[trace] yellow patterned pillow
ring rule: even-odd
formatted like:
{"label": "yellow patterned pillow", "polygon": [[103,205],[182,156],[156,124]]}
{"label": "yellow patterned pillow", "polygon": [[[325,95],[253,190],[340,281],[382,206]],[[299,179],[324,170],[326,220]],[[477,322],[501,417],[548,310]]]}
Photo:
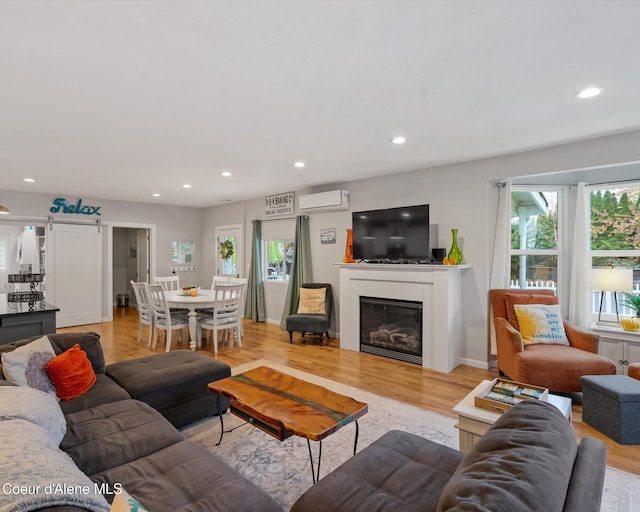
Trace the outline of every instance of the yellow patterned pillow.
{"label": "yellow patterned pillow", "polygon": [[300,314],[318,314],[322,315],[326,314],[325,304],[326,300],[326,287],[314,289],[308,288],[300,288],[300,296],[297,313]]}
{"label": "yellow patterned pillow", "polygon": [[532,344],[553,344],[570,345],[566,335],[559,305],[543,305],[539,304],[531,305],[520,305],[516,304],[514,307],[519,325],[519,329],[525,345]]}
{"label": "yellow patterned pillow", "polygon": [[125,491],[127,490],[121,488],[119,493],[116,494],[112,503],[110,510],[110,512],[147,512],[147,510],[136,500],[130,495]]}

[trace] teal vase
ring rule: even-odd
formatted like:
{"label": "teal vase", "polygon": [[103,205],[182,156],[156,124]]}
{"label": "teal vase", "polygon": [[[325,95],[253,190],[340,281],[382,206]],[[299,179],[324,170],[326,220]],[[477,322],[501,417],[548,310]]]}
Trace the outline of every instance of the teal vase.
{"label": "teal vase", "polygon": [[463,258],[463,255],[459,247],[458,242],[458,229],[451,229],[453,239],[452,246],[448,254],[448,258],[449,264],[453,264],[457,265],[461,263]]}

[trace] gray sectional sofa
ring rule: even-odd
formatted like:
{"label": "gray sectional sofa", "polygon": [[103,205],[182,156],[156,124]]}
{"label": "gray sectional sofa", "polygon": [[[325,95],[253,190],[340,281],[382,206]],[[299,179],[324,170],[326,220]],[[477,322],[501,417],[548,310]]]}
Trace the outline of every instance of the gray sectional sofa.
{"label": "gray sectional sofa", "polygon": [[[47,501],[51,496],[41,496],[42,503],[13,509],[53,512],[108,511],[108,503],[122,487],[150,512],[220,511],[274,512],[283,510],[270,496],[199,444],[185,440],[172,422],[179,425],[213,414],[205,382],[226,376],[229,368],[207,357],[187,351],[177,351],[106,366],[97,333],[50,335],[50,340],[57,354],[77,343],[86,353],[97,376],[94,386],[82,396],[58,404],[54,398],[37,391],[9,385],[0,378],[0,444],[1,450],[0,481],[17,483],[20,476],[33,486],[38,478],[47,478],[46,460],[54,461],[65,482],[91,483],[100,494]],[[446,511],[511,512],[596,512],[600,509],[606,464],[606,446],[599,440],[584,437],[578,445],[572,426],[556,408],[544,402],[526,401],[506,412],[474,446],[468,455],[405,432],[391,431],[358,453],[302,494],[290,512],[442,512]],[[0,353],[30,342],[24,341],[0,347]],[[23,411],[11,418],[7,410],[12,408]],[[45,428],[31,426],[34,421]]]}
{"label": "gray sectional sofa", "polygon": [[[36,510],[54,512],[107,511],[113,498],[123,489],[150,512],[202,511],[207,512],[242,510],[274,512],[283,510],[271,497],[223,461],[197,443],[186,441],[176,427],[215,414],[215,399],[206,388],[207,382],[230,375],[228,366],[192,351],[177,351],[106,366],[98,335],[93,332],[48,335],[57,355],[77,344],[85,351],[96,375],[96,383],[82,396],[57,403],[55,399],[37,390],[8,384],[0,370],[0,440],[4,440],[0,479],[13,485],[6,489],[15,495],[14,510]],[[55,481],[76,485],[88,492],[56,494],[44,485]],[[0,346],[0,352],[11,351],[34,340],[24,340]],[[33,486],[28,495],[19,492],[20,481]],[[38,494],[34,488],[41,483]],[[10,499],[5,494],[3,504]]]}
{"label": "gray sectional sofa", "polygon": [[472,512],[599,512],[606,468],[606,446],[595,438],[585,438],[578,444],[572,427],[560,412],[551,404],[531,400],[520,403],[504,414],[466,454],[405,432],[393,431],[386,434],[340,466],[303,494],[292,507],[291,512],[369,512],[374,511],[431,512]]}

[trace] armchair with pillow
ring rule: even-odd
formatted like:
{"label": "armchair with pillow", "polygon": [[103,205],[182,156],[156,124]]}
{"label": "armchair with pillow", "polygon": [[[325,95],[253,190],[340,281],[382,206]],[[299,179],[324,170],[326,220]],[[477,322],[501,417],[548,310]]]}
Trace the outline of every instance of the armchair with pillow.
{"label": "armchair with pillow", "polygon": [[325,283],[305,283],[300,286],[297,313],[291,315],[286,318],[286,329],[289,333],[290,343],[293,343],[293,331],[301,332],[303,337],[308,332],[320,335],[322,341],[324,333],[330,340],[329,331],[333,307],[333,294],[331,284]]}
{"label": "armchair with pillow", "polygon": [[598,354],[599,336],[582,331],[568,321],[561,318],[559,303],[552,290],[538,289],[494,289],[489,291],[495,328],[498,364],[500,372],[512,380],[548,388],[552,391],[564,393],[579,392],[583,389],[579,378],[584,375],[616,374],[616,367],[612,360]]}

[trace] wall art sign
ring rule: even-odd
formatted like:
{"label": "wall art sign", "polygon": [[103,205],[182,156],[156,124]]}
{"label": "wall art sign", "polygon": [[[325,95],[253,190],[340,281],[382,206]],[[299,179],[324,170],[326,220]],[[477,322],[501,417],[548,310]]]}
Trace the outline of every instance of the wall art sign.
{"label": "wall art sign", "polygon": [[82,199],[78,199],[75,204],[71,204],[64,198],[57,198],[53,200],[53,205],[50,209],[51,213],[80,214],[87,215],[96,215],[100,216],[101,214],[100,210],[102,206],[92,206],[83,204]]}
{"label": "wall art sign", "polygon": [[290,215],[294,214],[294,192],[289,193],[279,194],[276,195],[265,197],[265,217],[273,217],[283,215]]}
{"label": "wall art sign", "polygon": [[321,244],[336,244],[336,228],[326,228],[324,229],[320,229]]}

